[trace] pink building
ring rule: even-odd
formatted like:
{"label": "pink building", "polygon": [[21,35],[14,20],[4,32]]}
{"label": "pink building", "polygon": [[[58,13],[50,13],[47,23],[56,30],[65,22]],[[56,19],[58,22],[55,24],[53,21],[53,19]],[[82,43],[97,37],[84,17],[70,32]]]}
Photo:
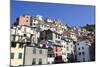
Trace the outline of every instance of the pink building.
{"label": "pink building", "polygon": [[32,22],[32,16],[28,15],[21,15],[23,16],[19,16],[17,21],[18,25],[23,25],[30,26],[30,25]]}
{"label": "pink building", "polygon": [[62,63],[63,62],[62,59],[62,46],[56,45],[54,45],[54,49],[53,47],[55,58],[55,63]]}

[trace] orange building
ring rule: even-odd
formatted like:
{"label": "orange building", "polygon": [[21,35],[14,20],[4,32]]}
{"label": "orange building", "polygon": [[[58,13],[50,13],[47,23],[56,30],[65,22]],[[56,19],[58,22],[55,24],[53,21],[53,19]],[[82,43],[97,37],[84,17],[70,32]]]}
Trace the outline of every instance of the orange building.
{"label": "orange building", "polygon": [[18,25],[23,25],[30,26],[30,25],[32,22],[32,16],[28,15],[21,15],[23,16],[19,16],[17,21]]}

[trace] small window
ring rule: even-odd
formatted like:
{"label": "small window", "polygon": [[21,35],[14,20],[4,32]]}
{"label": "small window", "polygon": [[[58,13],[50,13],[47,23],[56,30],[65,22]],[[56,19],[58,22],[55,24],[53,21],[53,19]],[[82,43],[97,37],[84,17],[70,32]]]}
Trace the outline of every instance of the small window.
{"label": "small window", "polygon": [[40,50],[39,53],[42,54],[42,50]]}
{"label": "small window", "polygon": [[19,45],[19,48],[23,48],[23,44],[21,42]]}
{"label": "small window", "polygon": [[28,20],[25,21],[28,22]]}
{"label": "small window", "polygon": [[82,52],[83,55],[85,55],[85,52]]}
{"label": "small window", "polygon": [[80,48],[77,49],[80,50]]}
{"label": "small window", "polygon": [[36,64],[36,60],[37,59],[33,58],[32,65]]}
{"label": "small window", "polygon": [[21,30],[21,27],[18,27],[18,30]]}
{"label": "small window", "polygon": [[14,59],[14,53],[11,53],[11,59]]}
{"label": "small window", "polygon": [[29,18],[29,16],[26,16],[26,18]]}
{"label": "small window", "polygon": [[26,34],[24,34],[24,37],[26,37]]}
{"label": "small window", "polygon": [[67,53],[68,58],[70,55],[70,53]]}
{"label": "small window", "polygon": [[50,54],[48,54],[48,57],[50,57]]}
{"label": "small window", "polygon": [[33,48],[33,54],[37,53],[36,52],[36,48]]}
{"label": "small window", "polygon": [[71,44],[71,49],[73,47]]}
{"label": "small window", "polygon": [[69,47],[67,47],[67,51],[69,51]]}
{"label": "small window", "polygon": [[58,35],[58,39],[60,39],[60,35]]}
{"label": "small window", "polygon": [[16,47],[16,43],[15,42],[11,42],[11,47],[15,48]]}
{"label": "small window", "polygon": [[83,58],[83,62],[85,62],[85,58]]}
{"label": "small window", "polygon": [[47,63],[50,64],[50,62]]}
{"label": "small window", "polygon": [[35,25],[35,23],[32,23],[32,25]]}
{"label": "small window", "polygon": [[79,52],[79,57],[81,54],[81,52]]}
{"label": "small window", "polygon": [[53,57],[53,54],[49,54],[48,57]]}
{"label": "small window", "polygon": [[84,47],[81,48],[84,49]]}
{"label": "small window", "polygon": [[22,59],[22,53],[19,53],[19,54],[18,58],[21,59]]}
{"label": "small window", "polygon": [[41,65],[42,64],[42,60],[43,59],[39,58],[39,63],[37,64]]}

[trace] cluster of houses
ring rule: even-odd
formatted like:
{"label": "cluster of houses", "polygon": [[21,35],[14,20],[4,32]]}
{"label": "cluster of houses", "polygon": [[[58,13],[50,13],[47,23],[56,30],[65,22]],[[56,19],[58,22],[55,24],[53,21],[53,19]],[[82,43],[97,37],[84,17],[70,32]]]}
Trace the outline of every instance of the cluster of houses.
{"label": "cluster of houses", "polygon": [[28,15],[22,15],[18,17],[15,23],[11,25],[11,55],[11,66],[22,66],[33,65],[50,64],[66,63],[79,62],[85,62],[94,60],[95,57],[94,57],[92,45],[94,46],[95,42],[94,41],[94,32],[87,31],[86,29],[79,27],[70,27],[70,28],[66,25],[64,25],[61,21],[54,19],[43,18],[42,16],[38,15],[34,16]]}

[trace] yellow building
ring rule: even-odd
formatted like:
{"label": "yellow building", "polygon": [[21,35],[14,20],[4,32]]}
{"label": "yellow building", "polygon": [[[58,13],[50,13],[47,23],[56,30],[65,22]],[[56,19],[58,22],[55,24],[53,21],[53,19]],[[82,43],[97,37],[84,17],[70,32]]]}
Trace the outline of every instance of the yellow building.
{"label": "yellow building", "polygon": [[11,60],[10,59],[11,63],[11,66],[18,66],[23,65],[24,61],[24,52],[25,48],[23,48],[27,45],[31,45],[31,43],[36,43],[37,41],[37,34],[35,30],[34,29],[30,29],[30,27],[25,26],[27,27],[23,26],[17,26],[15,29],[15,27],[11,29],[11,56],[10,54]]}
{"label": "yellow building", "polygon": [[19,46],[22,44],[18,43],[16,43],[16,45],[14,41],[12,44],[14,43],[15,46],[14,48],[12,45],[11,50],[11,66],[18,66],[23,65],[24,53],[24,47]]}

